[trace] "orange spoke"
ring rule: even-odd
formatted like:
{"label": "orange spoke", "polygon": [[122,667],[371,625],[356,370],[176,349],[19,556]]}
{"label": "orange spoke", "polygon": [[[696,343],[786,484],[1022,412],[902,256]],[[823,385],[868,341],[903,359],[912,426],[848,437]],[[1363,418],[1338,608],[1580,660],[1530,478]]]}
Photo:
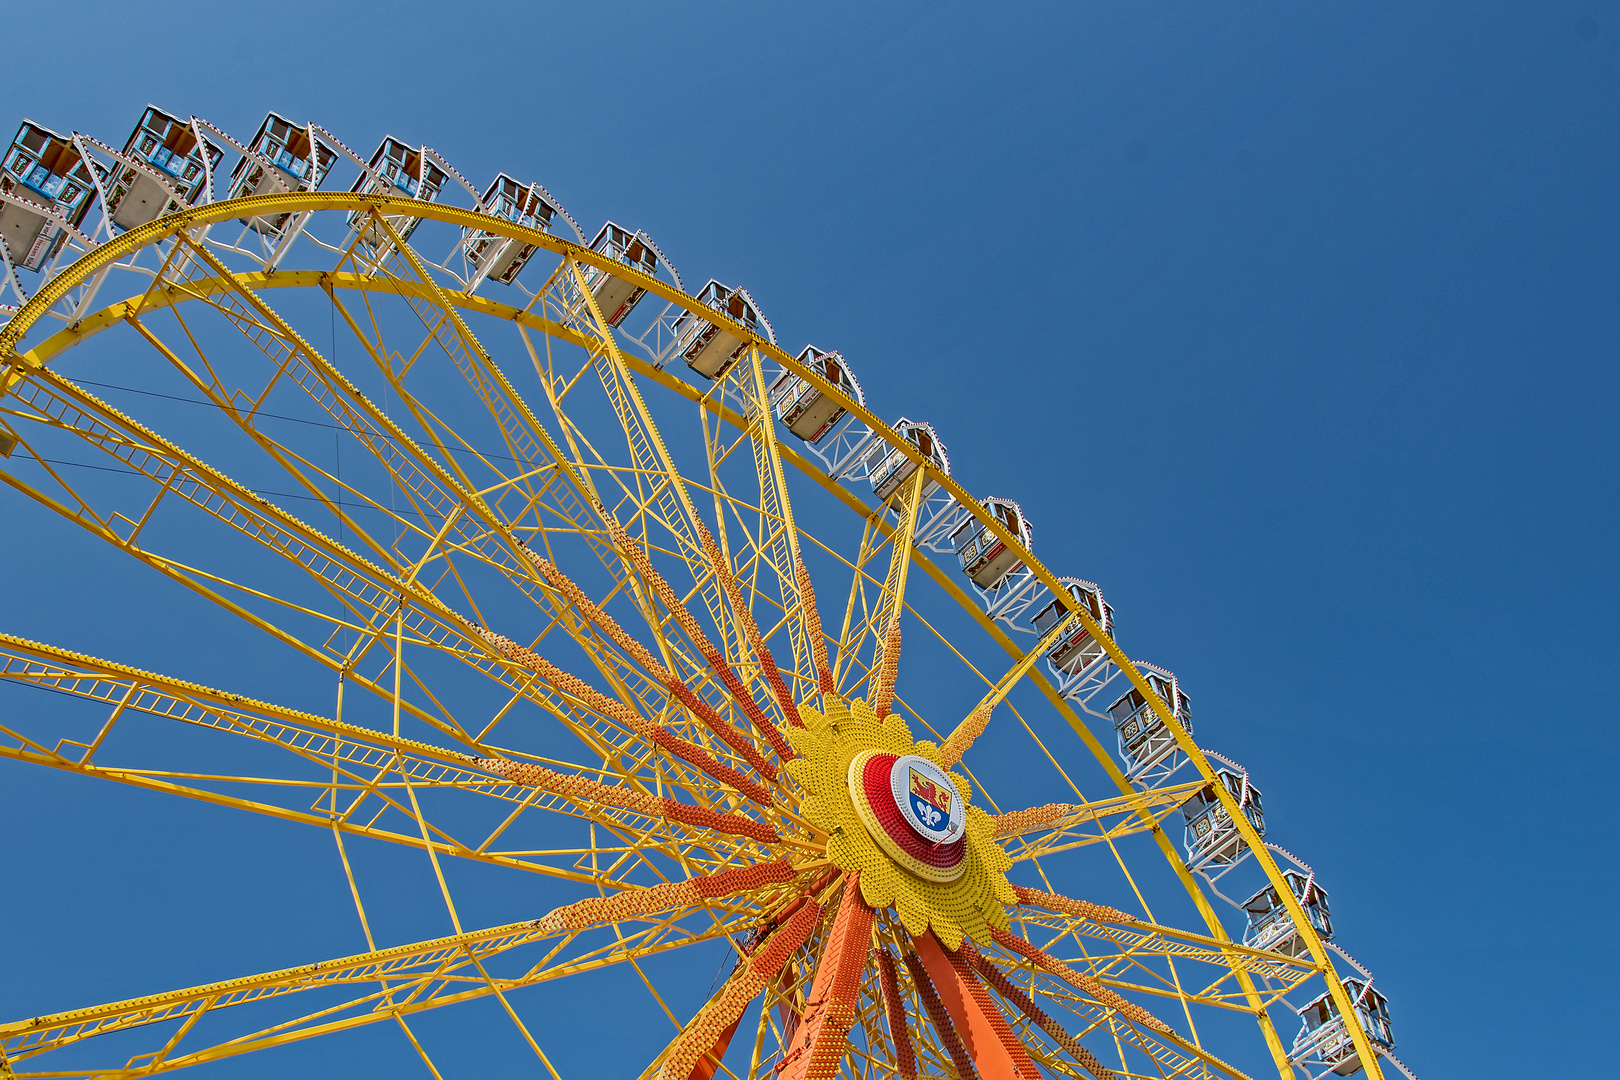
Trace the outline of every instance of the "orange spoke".
{"label": "orange spoke", "polygon": [[661,818],[722,833],[746,836],[768,846],[781,843],[780,835],[768,825],[742,816],[720,813],[709,808],[680,803],[672,799],[625,787],[612,786],[581,776],[562,773],[535,764],[502,759],[478,758],[473,761],[479,768],[496,773],[510,780],[568,798],[626,810],[653,818]]}
{"label": "orange spoke", "polygon": [[583,614],[607,633],[622,648],[733,750],[768,780],[776,780],[776,768],[762,757],[745,734],[719,716],[709,704],[698,697],[688,684],[654,657],[650,651],[588,597],[580,587],[548,560],[525,548],[530,559],[551,585],[578,607]]}
{"label": "orange spoke", "polygon": [[1105,923],[1134,924],[1140,922],[1138,918],[1120,910],[1108,906],[1070,898],[1052,893],[1014,885],[1014,891],[1020,904],[1042,907],[1055,912],[1072,915],[1095,922]]}
{"label": "orange spoke", "polygon": [[877,673],[875,689],[871,697],[875,712],[880,718],[889,715],[895,697],[895,682],[898,674],[901,640],[901,626],[898,611],[889,623],[882,645],[882,655]]}
{"label": "orange spoke", "polygon": [[938,1037],[952,1060],[959,1080],[978,1080],[978,1075],[971,1057],[964,1046],[920,958],[914,952],[908,952],[904,958],[909,974]]}
{"label": "orange spoke", "polygon": [[906,1008],[900,989],[893,957],[886,947],[880,946],[875,952],[879,968],[880,984],[884,1007],[895,1055],[896,1068],[902,1080],[915,1080],[917,1073],[917,1062],[910,1035],[906,1014]]}
{"label": "orange spoke", "polygon": [[830,668],[825,638],[817,607],[812,583],[801,556],[795,553],[795,573],[800,592],[805,633],[810,643],[811,652],[821,694],[828,695],[834,692],[833,676]]}
{"label": "orange spoke", "polygon": [[771,797],[766,790],[737,771],[713,758],[706,750],[676,736],[666,728],[645,718],[622,703],[596,690],[577,677],[563,670],[545,658],[503,636],[482,628],[477,628],[478,636],[508,660],[538,674],[560,692],[570,695],[602,715],[625,725],[641,737],[694,766],[716,780],[735,789],[762,806],[771,806]]}
{"label": "orange spoke", "polygon": [[717,995],[706,1004],[671,1044],[658,1073],[659,1080],[687,1080],[700,1059],[716,1044],[721,1033],[740,1017],[745,1008],[777,977],[788,960],[806,940],[819,921],[822,908],[814,899],[802,898],[806,901],[781,922],[748,957]]}
{"label": "orange spoke", "polygon": [[1059,977],[1103,1005],[1114,1010],[1134,1023],[1168,1037],[1175,1037],[1173,1029],[1143,1008],[1125,999],[1093,977],[1084,974],[1007,931],[992,928],[992,935],[996,943],[1011,952],[1023,957],[1049,973]]}
{"label": "orange spoke", "polygon": [[[722,682],[728,693],[772,746],[780,759],[787,760],[793,756],[784,739],[765,715],[722,654],[651,562],[645,548],[634,540],[605,509],[600,511],[610,534],[667,609],[673,616]],[[755,767],[763,771],[763,762]],[[774,779],[774,771],[766,775]]]}
{"label": "orange spoke", "polygon": [[784,860],[733,868],[676,882],[669,882],[636,890],[627,890],[608,897],[591,897],[552,911],[535,925],[543,932],[580,931],[603,923],[618,922],[679,908],[697,906],[708,900],[726,899],[736,895],[790,882],[794,877],[794,871]]}
{"label": "orange spoke", "polygon": [[699,519],[696,524],[700,542],[711,570],[719,579],[733,616],[742,628],[750,647],[760,664],[762,673],[773,693],[788,723],[801,728],[803,723],[791,694],[748,606],[716,542],[704,524]]}

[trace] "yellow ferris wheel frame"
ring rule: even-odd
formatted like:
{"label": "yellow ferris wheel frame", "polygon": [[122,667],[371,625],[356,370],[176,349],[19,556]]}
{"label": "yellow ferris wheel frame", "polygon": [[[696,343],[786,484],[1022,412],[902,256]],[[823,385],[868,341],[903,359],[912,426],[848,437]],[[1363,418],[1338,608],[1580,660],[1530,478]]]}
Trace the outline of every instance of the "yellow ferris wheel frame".
{"label": "yellow ferris wheel frame", "polygon": [[[833,401],[909,460],[927,480],[945,491],[984,528],[1014,552],[1053,596],[1064,595],[1063,583],[1013,533],[942,469],[857,400],[788,353],[684,292],[584,246],[504,219],[448,205],[383,195],[300,191],[213,202],[163,216],[93,248],[44,285],[0,331],[0,399],[18,381],[43,368],[73,346],[144,311],[196,299],[199,287],[370,289],[406,293],[415,288],[425,298],[430,287],[385,277],[305,270],[240,273],[192,282],[182,296],[153,292],[112,303],[21,352],[19,346],[32,328],[73,290],[136,252],[179,234],[234,219],[342,211],[430,220],[523,242],[622,279],[708,321],[712,321]],[[1322,940],[1256,829],[1169,706],[1082,603],[1073,613],[1155,712],[1206,785],[1213,791],[1284,906],[1334,1002],[1370,1080],[1384,1080],[1378,1053],[1355,1018],[1356,1012]],[[1042,691],[1124,796],[1137,793],[1095,734],[1044,676],[1025,662],[1023,675]],[[939,584],[1012,658],[1028,661],[1042,646],[1024,651],[980,610],[964,590],[914,543],[908,543],[909,560]],[[443,290],[441,295],[456,307],[513,322],[585,346],[577,332],[544,316],[467,292]],[[634,373],[696,403],[733,427],[744,428],[748,422],[722,401],[641,360],[626,355],[624,362]],[[1144,814],[1143,819],[1217,942],[1231,939],[1164,829]],[[1233,964],[1282,1078],[1294,1075],[1285,1049],[1247,971]],[[779,455],[858,514],[869,515],[873,510],[792,447],[776,444]],[[877,528],[896,531],[884,521]]]}

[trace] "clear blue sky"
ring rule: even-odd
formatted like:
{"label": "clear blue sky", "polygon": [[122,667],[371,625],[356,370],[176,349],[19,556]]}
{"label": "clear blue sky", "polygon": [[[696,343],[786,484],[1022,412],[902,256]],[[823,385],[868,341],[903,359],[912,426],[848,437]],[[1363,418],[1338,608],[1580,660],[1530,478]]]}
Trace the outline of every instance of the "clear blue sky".
{"label": "clear blue sky", "polygon": [[[608,216],[649,230],[693,282],[710,274],[749,287],[792,350],[808,340],[851,357],[879,410],[937,420],[968,490],[1017,496],[1037,522],[1037,550],[1053,568],[1103,582],[1131,654],[1175,669],[1195,699],[1200,739],[1252,768],[1281,841],[1313,862],[1332,893],[1342,944],[1374,970],[1390,998],[1401,1056],[1425,1078],[1585,1074],[1612,1057],[1615,739],[1616,453],[1620,327],[1620,12],[1614,2],[1082,3],[1039,5],[596,5],[82,4],[56,9],[7,2],[0,6],[9,54],[0,121],[34,120],[120,142],[147,100],[250,136],[267,108],[321,123],[362,149],[387,132],[435,146],[475,181],[501,170],[542,180],[589,230]],[[267,822],[224,833],[257,850],[210,877],[176,837],[108,833],[116,797],[0,769],[0,842],[9,853],[0,920],[30,939],[0,980],[0,1019],[82,1003],[71,990],[100,967],[129,971],[98,997],[237,973],[140,961],[167,934],[252,936],[242,964],[275,967],[352,949],[347,910],[260,910],[253,899],[303,856]],[[72,647],[92,640],[101,621],[89,596],[50,606],[74,555],[4,525],[0,626]]]}

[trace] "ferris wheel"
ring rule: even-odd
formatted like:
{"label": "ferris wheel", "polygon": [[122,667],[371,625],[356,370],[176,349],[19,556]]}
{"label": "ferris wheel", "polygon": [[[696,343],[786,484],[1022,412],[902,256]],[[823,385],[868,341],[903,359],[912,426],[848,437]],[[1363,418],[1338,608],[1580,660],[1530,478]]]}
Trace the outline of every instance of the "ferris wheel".
{"label": "ferris wheel", "polygon": [[[590,237],[545,187],[504,173],[476,187],[432,149],[388,137],[364,156],[321,127],[270,114],[251,139],[149,106],[123,147],[25,122],[0,165],[0,475],[6,499],[52,519],[49,541],[155,581],[214,621],[183,627],[165,604],[107,612],[133,635],[290,655],[308,678],[273,702],[210,683],[205,650],[179,647],[163,673],[0,632],[0,751],[11,769],[48,768],[322,832],[349,888],[325,898],[357,931],[351,955],[287,957],[281,969],[0,1022],[0,1077],[148,1076],[382,1025],[398,1029],[433,1076],[450,1075],[458,1048],[423,1035],[422,1014],[483,1001],[550,1074],[560,1044],[640,1037],[655,1049],[628,1074],[669,1080],[778,1077],[1304,1077],[1401,1072],[1384,993],[1335,938],[1326,891],[1307,864],[1270,840],[1260,791],[1244,767],[1195,743],[1190,696],[1170,669],[1128,659],[1099,585],[1043,566],[1020,502],[968,493],[952,475],[947,422],[883,421],[842,354],[812,346],[790,353],[750,292],[711,279],[693,292],[646,232],[609,221]],[[410,943],[374,937],[366,876],[350,856],[363,844],[405,849],[430,866],[436,887],[413,899],[449,932]],[[631,969],[644,992],[601,1011],[599,1030],[553,1030],[524,992],[549,984],[586,998]],[[524,921],[483,927],[464,920],[473,865],[523,882],[534,909]],[[43,688],[71,707],[31,708]]]}

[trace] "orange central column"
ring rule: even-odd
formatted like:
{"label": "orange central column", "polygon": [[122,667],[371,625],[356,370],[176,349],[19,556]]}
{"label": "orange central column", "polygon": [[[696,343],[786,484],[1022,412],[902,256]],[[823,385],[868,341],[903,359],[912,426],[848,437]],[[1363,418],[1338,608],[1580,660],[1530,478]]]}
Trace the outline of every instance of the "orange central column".
{"label": "orange central column", "polygon": [[992,998],[972,970],[964,956],[946,950],[930,931],[912,938],[913,945],[950,1016],[957,1033],[982,1080],[1040,1080],[1040,1075]]}

